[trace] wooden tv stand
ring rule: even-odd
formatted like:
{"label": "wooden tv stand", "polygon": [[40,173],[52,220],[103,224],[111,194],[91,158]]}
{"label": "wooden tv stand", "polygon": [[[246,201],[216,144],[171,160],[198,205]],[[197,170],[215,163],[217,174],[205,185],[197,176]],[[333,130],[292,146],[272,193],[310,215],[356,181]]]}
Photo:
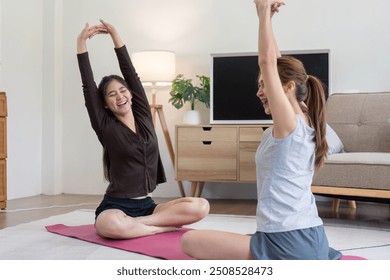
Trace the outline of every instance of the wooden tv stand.
{"label": "wooden tv stand", "polygon": [[221,182],[256,183],[255,154],[263,133],[270,125],[176,125],[175,130],[176,151],[175,156],[175,179],[179,181],[191,181],[191,196],[200,196],[205,182]]}

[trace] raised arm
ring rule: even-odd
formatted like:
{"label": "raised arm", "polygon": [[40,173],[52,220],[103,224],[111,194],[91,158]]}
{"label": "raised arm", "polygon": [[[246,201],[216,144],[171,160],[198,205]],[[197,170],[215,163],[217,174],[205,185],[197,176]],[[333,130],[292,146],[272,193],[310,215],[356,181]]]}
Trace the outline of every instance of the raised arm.
{"label": "raised arm", "polygon": [[275,138],[283,138],[289,135],[296,126],[295,112],[285,92],[286,88],[283,87],[279,77],[277,65],[277,58],[280,57],[280,52],[275,39],[272,26],[272,18],[275,13],[278,12],[280,6],[285,4],[284,2],[276,0],[255,0],[258,17],[259,19],[258,50],[259,54],[259,64],[261,76],[268,102],[271,112],[274,125],[273,132]]}
{"label": "raised arm", "polygon": [[[270,13],[270,17],[268,18],[272,19],[272,18],[274,14],[279,12],[279,9],[281,5],[284,5],[284,3],[280,1],[274,3],[266,4],[260,2],[265,2],[263,1],[255,0],[257,14],[259,17],[259,19],[261,19],[260,16],[262,16],[261,7],[260,5],[265,5],[264,9],[268,7],[268,5],[271,5]],[[280,57],[281,56],[279,48],[275,38],[274,32],[273,34],[272,29],[272,21],[271,19],[270,21],[271,29],[271,33],[270,35],[272,39],[272,46],[273,50],[275,53],[276,57]],[[260,46],[260,41],[259,43],[259,48]],[[271,1],[266,1],[269,2]],[[260,33],[260,28],[259,31]],[[259,38],[260,40],[260,35]]]}
{"label": "raised arm", "polygon": [[105,110],[98,92],[98,89],[94,80],[94,77],[89,58],[89,55],[87,51],[87,40],[91,38],[95,35],[101,33],[108,33],[99,26],[93,26],[91,27],[87,24],[86,24],[80,33],[77,38],[77,56],[78,62],[82,83],[83,90],[84,94],[85,103],[90,119],[91,124],[97,135],[101,143],[102,140],[101,128],[107,116],[106,110]]}

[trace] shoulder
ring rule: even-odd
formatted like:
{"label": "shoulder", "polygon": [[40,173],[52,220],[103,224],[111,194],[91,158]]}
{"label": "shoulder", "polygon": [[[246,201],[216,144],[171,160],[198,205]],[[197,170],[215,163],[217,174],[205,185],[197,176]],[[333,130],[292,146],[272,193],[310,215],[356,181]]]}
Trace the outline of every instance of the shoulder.
{"label": "shoulder", "polygon": [[297,129],[306,131],[310,134],[315,132],[314,128],[311,127],[308,123],[307,119],[306,119],[302,116],[298,114],[296,115],[295,116],[297,124],[297,125],[295,129],[296,131]]}

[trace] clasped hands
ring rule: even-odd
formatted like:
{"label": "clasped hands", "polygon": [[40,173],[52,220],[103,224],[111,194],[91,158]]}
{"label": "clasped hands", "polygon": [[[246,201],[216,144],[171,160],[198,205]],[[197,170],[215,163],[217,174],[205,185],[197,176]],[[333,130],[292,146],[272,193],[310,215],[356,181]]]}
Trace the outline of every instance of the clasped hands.
{"label": "clasped hands", "polygon": [[285,3],[284,1],[276,0],[254,0],[254,3],[259,7],[263,7],[270,6],[271,8],[271,12],[273,16],[274,13],[278,13],[279,11],[280,6],[285,5]]}
{"label": "clasped hands", "polygon": [[85,39],[89,38],[90,39],[96,35],[99,34],[110,34],[112,35],[115,31],[115,30],[114,26],[107,22],[101,19],[100,20],[101,24],[98,24],[91,26],[90,27],[88,23],[86,23],[80,35],[82,37]]}

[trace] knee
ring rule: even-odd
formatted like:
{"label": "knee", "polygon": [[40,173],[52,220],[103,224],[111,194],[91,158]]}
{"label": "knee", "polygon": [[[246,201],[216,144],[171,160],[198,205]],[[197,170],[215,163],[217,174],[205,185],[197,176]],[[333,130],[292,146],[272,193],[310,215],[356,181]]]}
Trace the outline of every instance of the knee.
{"label": "knee", "polygon": [[208,215],[210,208],[209,202],[206,199],[202,198],[193,198],[192,206],[193,212],[193,213],[198,220],[202,219],[206,216]]}
{"label": "knee", "polygon": [[200,207],[202,215],[203,215],[202,218],[209,214],[210,209],[210,205],[208,201],[209,200],[207,200],[203,198],[199,198]]}
{"label": "knee", "polygon": [[[125,214],[119,211],[111,211],[106,213],[102,212],[98,217],[95,225],[96,231],[98,235],[104,238],[118,239],[122,238],[122,234],[124,231],[124,224]],[[130,219],[126,224],[127,228],[130,226],[129,221],[130,223]]]}

